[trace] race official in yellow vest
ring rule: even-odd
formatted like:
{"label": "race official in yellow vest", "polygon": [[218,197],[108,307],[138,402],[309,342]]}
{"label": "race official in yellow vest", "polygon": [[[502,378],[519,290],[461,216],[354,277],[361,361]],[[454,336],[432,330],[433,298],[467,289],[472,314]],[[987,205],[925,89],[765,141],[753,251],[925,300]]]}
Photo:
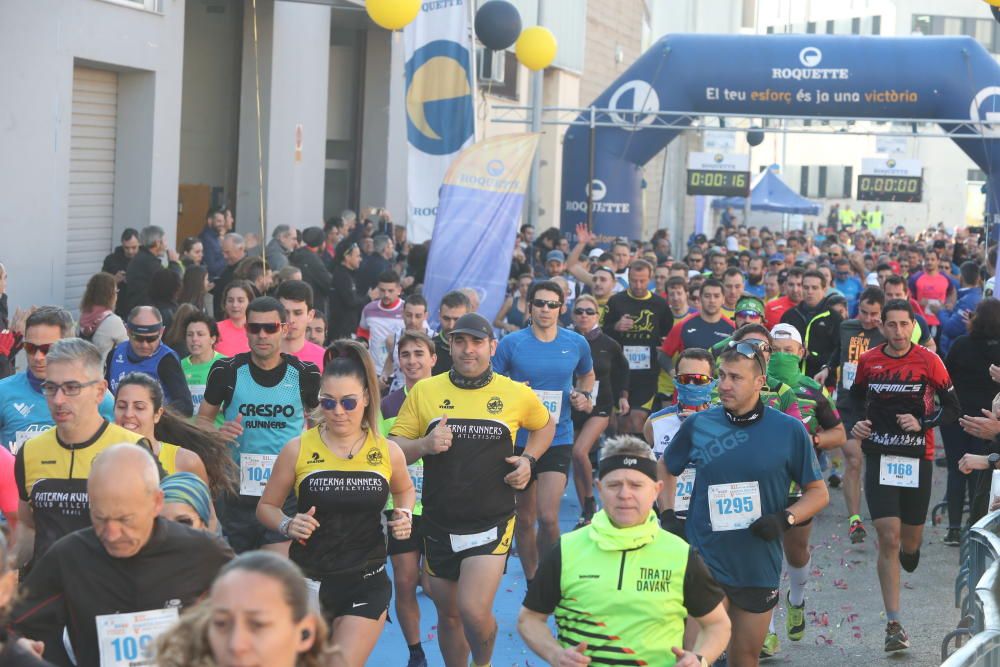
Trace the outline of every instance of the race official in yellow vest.
{"label": "race official in yellow vest", "polygon": [[[531,649],[551,665],[611,664],[692,667],[711,664],[725,650],[730,638],[730,622],[723,605],[724,594],[697,552],[681,539],[661,528],[652,507],[663,483],[656,478],[656,465],[650,446],[631,435],[608,440],[601,451],[599,493],[603,509],[595,515],[590,525],[562,536],[542,562],[524,600],[518,623],[519,633]],[[685,618],[690,616],[701,627],[695,642],[687,651],[683,647]],[[559,638],[553,637],[546,620],[554,613]]]}

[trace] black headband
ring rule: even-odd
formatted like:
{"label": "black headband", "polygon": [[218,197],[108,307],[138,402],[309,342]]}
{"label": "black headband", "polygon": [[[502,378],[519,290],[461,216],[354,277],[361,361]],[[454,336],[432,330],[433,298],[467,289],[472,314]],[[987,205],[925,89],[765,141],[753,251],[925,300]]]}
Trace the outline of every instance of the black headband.
{"label": "black headband", "polygon": [[140,335],[152,335],[159,334],[163,328],[162,322],[146,325],[140,325],[130,322],[128,325],[128,330],[132,333]]}
{"label": "black headband", "polygon": [[656,462],[651,459],[636,456],[626,455],[613,455],[601,459],[599,463],[599,478],[602,479],[611,472],[618,469],[628,469],[635,470],[644,474],[654,481],[657,481],[657,473]]}

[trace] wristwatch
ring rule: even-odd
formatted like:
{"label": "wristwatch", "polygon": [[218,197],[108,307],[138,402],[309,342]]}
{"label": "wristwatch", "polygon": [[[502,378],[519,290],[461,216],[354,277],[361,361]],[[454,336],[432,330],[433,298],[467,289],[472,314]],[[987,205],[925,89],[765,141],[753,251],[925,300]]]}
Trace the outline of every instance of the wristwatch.
{"label": "wristwatch", "polygon": [[791,512],[786,509],[784,513],[785,515],[785,519],[789,527],[795,526],[796,520],[796,516]]}
{"label": "wristwatch", "polygon": [[1000,463],[1000,453],[993,453],[988,456],[987,459],[990,469],[995,470],[997,469],[997,464]]}
{"label": "wristwatch", "polygon": [[537,463],[537,459],[534,457],[525,453],[520,456],[526,459],[529,461],[530,467],[531,472],[534,473]]}

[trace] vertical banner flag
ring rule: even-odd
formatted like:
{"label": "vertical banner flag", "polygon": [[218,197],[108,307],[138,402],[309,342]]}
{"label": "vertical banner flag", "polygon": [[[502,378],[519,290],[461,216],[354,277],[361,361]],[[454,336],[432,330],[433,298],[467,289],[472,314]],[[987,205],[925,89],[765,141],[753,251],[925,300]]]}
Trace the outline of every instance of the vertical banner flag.
{"label": "vertical banner flag", "polygon": [[478,292],[480,299],[479,313],[492,322],[505,300],[510,264],[533,156],[537,147],[539,135],[530,133],[500,136],[482,141],[462,151],[455,159],[445,177],[427,265],[423,292],[433,314],[432,324],[436,326],[437,305],[444,294],[454,289],[470,287]]}
{"label": "vertical banner flag", "polygon": [[438,206],[439,190],[444,176],[456,154],[474,140],[474,63],[469,0],[451,0],[447,2],[425,2],[416,19],[404,29],[405,69],[405,101],[408,149],[408,182],[407,223],[409,240],[415,244],[430,239]]}

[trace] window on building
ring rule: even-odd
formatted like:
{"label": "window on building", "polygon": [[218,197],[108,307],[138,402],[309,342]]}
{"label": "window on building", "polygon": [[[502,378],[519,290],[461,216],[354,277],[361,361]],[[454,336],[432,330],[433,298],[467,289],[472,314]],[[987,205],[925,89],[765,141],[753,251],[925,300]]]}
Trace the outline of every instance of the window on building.
{"label": "window on building", "polygon": [[924,35],[931,35],[932,33],[931,17],[928,15],[922,15],[914,14],[911,23],[911,33],[918,33]]}
{"label": "window on building", "polygon": [[[797,190],[802,196],[812,198],[847,198],[851,196],[853,172],[852,167],[839,165],[789,167],[787,170],[790,186]],[[794,182],[796,174],[798,175],[797,188]]]}
{"label": "window on building", "polygon": [[751,28],[755,27],[756,17],[756,10],[757,0],[743,0],[742,5],[742,16],[741,25],[745,28]]}
{"label": "window on building", "polygon": [[775,30],[774,31],[774,26],[767,26],[766,29],[766,34],[774,34]]}
{"label": "window on building", "polygon": [[871,33],[873,35],[881,35],[881,15],[872,16]]}
{"label": "window on building", "polygon": [[858,17],[854,17],[856,18],[851,19],[851,35],[861,35],[861,19]]}
{"label": "window on building", "polygon": [[815,34],[817,25],[815,21],[810,21],[812,22],[807,22],[806,27],[806,34]]}
{"label": "window on building", "polygon": [[991,19],[977,19],[967,18],[963,20],[963,34],[967,35],[975,39],[988,50],[993,49],[993,43],[994,21]]}
{"label": "window on building", "polygon": [[974,182],[986,182],[986,175],[984,171],[980,169],[969,169],[967,172],[967,181]]}
{"label": "window on building", "polygon": [[935,29],[938,21],[939,20],[941,24],[941,31],[933,34],[940,34],[950,36],[955,36],[963,34],[962,32],[963,24],[963,19],[956,17],[935,17]]}
{"label": "window on building", "polygon": [[826,34],[835,34],[835,22],[832,20],[828,20],[826,23],[825,30]]}
{"label": "window on building", "polygon": [[476,53],[477,73],[480,90],[486,94],[501,97],[512,100],[518,100],[518,78],[519,68],[517,59],[510,52],[490,52],[492,56],[484,61],[486,50],[480,47]]}

